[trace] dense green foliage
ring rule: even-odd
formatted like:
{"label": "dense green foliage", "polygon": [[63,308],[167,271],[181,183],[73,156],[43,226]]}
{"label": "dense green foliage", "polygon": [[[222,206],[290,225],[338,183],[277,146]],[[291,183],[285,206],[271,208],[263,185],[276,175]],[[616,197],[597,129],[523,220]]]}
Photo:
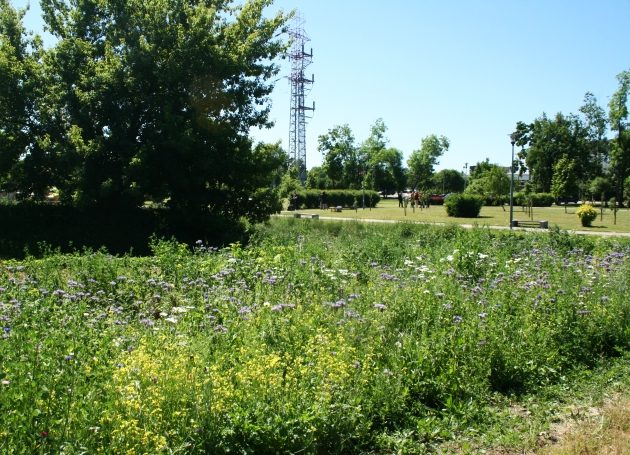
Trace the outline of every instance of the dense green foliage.
{"label": "dense green foliage", "polygon": [[448,139],[444,136],[438,136],[433,134],[422,139],[420,148],[412,152],[408,160],[408,184],[410,188],[425,190],[431,188],[431,182],[434,172],[434,168],[438,163],[438,159],[449,149],[450,143]]}
{"label": "dense green foliage", "polygon": [[451,169],[443,169],[434,174],[432,178],[432,184],[430,188],[433,188],[435,193],[445,194],[464,191],[466,184],[466,180],[461,172]]}
{"label": "dense green foliage", "polygon": [[[323,186],[311,186],[314,188],[338,188],[357,189],[361,188],[361,169],[365,167],[365,163],[361,162],[361,156],[355,143],[355,138],[348,124],[335,126],[325,134],[318,137],[318,151],[324,155],[324,162],[322,166],[323,173],[328,178],[330,183]],[[313,178],[311,176],[309,171],[309,178]]]}
{"label": "dense green foliage", "polygon": [[483,198],[474,194],[450,194],[444,201],[444,205],[448,216],[457,217],[475,218],[478,217],[484,202]]}
{"label": "dense green foliage", "polygon": [[151,453],[170,452],[203,453],[328,453],[393,452],[414,446],[417,453],[445,440],[480,433],[493,421],[488,406],[506,392],[529,392],[564,379],[570,371],[594,365],[599,357],[614,356],[630,347],[629,244],[615,241],[570,236],[556,231],[537,236],[493,231],[408,225],[380,226],[310,222],[288,219],[260,227],[251,246],[216,250],[199,245],[194,251],[175,243],[155,243],[153,257],[117,258],[101,253],[50,256],[39,260],[0,262],[0,359],[0,445],[5,453]]}
{"label": "dense green foliage", "polygon": [[501,205],[509,198],[510,180],[510,176],[504,169],[497,165],[489,163],[487,160],[485,162],[479,163],[475,166],[474,171],[470,177],[468,186],[466,188],[466,193],[480,196],[487,205]]}
{"label": "dense green foliage", "polygon": [[312,168],[309,172],[307,187],[320,189],[333,188],[341,188],[356,189],[361,188],[372,189],[388,195],[409,188],[413,189],[434,190],[441,193],[447,191],[462,191],[464,181],[460,172],[451,170],[438,176],[434,175],[434,167],[438,164],[438,160],[449,147],[449,140],[443,136],[430,135],[421,140],[421,148],[411,153],[406,170],[403,166],[403,151],[387,146],[389,141],[386,135],[387,127],[382,119],[377,119],[370,131],[370,136],[357,147],[353,134],[348,125],[335,126],[325,134],[319,136],[318,150],[324,155],[324,161],[321,167]]}
{"label": "dense green foliage", "polygon": [[[623,71],[617,77],[619,85],[618,90],[610,97],[608,114],[599,106],[595,97],[592,93],[587,92],[579,115],[558,113],[553,117],[548,117],[545,113],[530,123],[518,122],[514,135],[517,145],[523,148],[518,154],[522,170],[528,170],[534,191],[545,192],[564,193],[562,197],[583,198],[591,181],[599,177],[609,177],[613,183],[615,196],[619,200],[624,200],[624,181],[630,173],[630,134],[628,128],[628,93],[630,89],[630,71]],[[617,136],[609,139],[607,135],[608,126]]]}
{"label": "dense green foliage", "polygon": [[609,118],[611,130],[618,133],[612,142],[610,155],[612,168],[612,173],[615,183],[617,200],[624,201],[624,181],[630,174],[630,123],[628,102],[628,98],[630,91],[630,71],[624,71],[617,75],[617,79],[619,84],[618,90],[614,93],[609,102]]}
{"label": "dense green foliage", "polygon": [[298,208],[312,209],[321,207],[323,193],[325,197],[328,207],[333,207],[340,206],[345,208],[358,207],[375,207],[380,200],[380,196],[378,192],[371,190],[361,191],[363,190],[327,190],[324,192],[318,190],[303,190],[297,192],[298,198]]}
{"label": "dense green foliage", "polygon": [[32,39],[27,36],[21,22],[25,12],[13,9],[7,0],[0,0],[0,189],[16,190],[15,181],[19,176],[19,171],[15,167],[18,160],[32,141],[31,136],[38,131],[37,121],[34,117],[36,101],[43,88],[40,71],[37,62],[41,52],[41,42],[37,39]]}
{"label": "dense green foliage", "polygon": [[[139,206],[146,200],[188,212],[206,212],[235,221],[244,216],[255,222],[280,209],[278,196],[272,188],[277,182],[277,170],[286,162],[286,155],[276,146],[254,146],[249,137],[250,128],[270,126],[268,100],[278,68],[275,61],[285,50],[281,32],[288,17],[281,13],[268,18],[262,13],[272,0],[226,1],[114,1],[86,2],[45,0],[41,2],[46,27],[57,40],[53,48],[42,51],[27,45],[17,14],[4,0],[0,4],[0,89],[2,121],[14,122],[8,127],[0,123],[0,182],[6,189],[19,189],[23,196],[41,200],[53,186],[63,203],[79,206]],[[33,90],[45,80],[45,89]]]}
{"label": "dense green foliage", "polygon": [[538,207],[550,207],[556,201],[553,195],[549,193],[534,193],[518,192],[513,194],[514,204],[516,205]]}
{"label": "dense green foliage", "polygon": [[557,201],[566,199],[577,194],[578,190],[575,174],[575,161],[570,159],[564,154],[555,164],[551,187],[551,193]]}
{"label": "dense green foliage", "polygon": [[87,248],[98,250],[103,247],[111,253],[141,255],[149,254],[151,238],[175,238],[192,246],[196,240],[201,239],[215,246],[223,246],[236,241],[242,241],[246,238],[245,225],[216,215],[210,216],[192,212],[183,213],[178,211],[161,208],[114,208],[76,207],[60,205],[24,204],[0,205],[0,226],[2,233],[0,237],[0,257],[22,258],[27,253],[34,256],[39,256],[51,250],[56,251],[71,252]]}

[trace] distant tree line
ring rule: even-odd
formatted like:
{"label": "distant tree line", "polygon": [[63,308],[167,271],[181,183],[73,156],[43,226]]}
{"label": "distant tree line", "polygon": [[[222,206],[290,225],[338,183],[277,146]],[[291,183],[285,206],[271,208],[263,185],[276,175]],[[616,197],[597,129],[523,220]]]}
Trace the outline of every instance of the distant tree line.
{"label": "distant tree line", "polygon": [[608,106],[608,112],[600,106],[592,93],[586,93],[583,104],[579,109],[580,113],[565,115],[559,112],[553,117],[549,117],[544,113],[530,123],[518,122],[513,137],[517,146],[521,148],[514,167],[529,171],[531,191],[551,193],[558,199],[576,198],[585,199],[615,198],[617,202],[627,204],[630,196],[630,123],[628,115],[628,93],[630,89],[630,71],[625,71],[617,75],[618,89],[611,97]]}
{"label": "distant tree line", "polygon": [[396,148],[388,146],[389,140],[386,135],[387,127],[382,119],[377,119],[371,128],[370,136],[358,145],[348,124],[335,126],[318,138],[318,150],[323,156],[323,162],[321,166],[310,168],[305,187],[323,189],[364,189],[375,190],[385,194],[390,194],[407,189],[416,189],[439,192],[461,191],[464,187],[464,177],[461,172],[448,170],[435,173],[434,167],[439,163],[439,159],[450,146],[449,140],[445,136],[429,135],[421,140],[420,148],[410,154],[405,167],[403,163],[403,152]]}
{"label": "distant tree line", "polygon": [[[580,114],[557,114],[551,118],[544,114],[530,123],[518,121],[512,137],[518,150],[512,168],[517,182],[521,182],[523,174],[529,174],[525,188],[514,187],[530,194],[538,193],[551,195],[558,201],[609,198],[614,197],[618,204],[627,204],[630,197],[630,121],[628,113],[628,93],[630,89],[630,70],[617,75],[619,86],[608,104],[608,111],[601,107],[592,93],[586,93]],[[448,169],[434,172],[439,159],[451,144],[445,136],[430,135],[422,139],[419,148],[412,152],[404,165],[402,151],[388,145],[387,128],[381,118],[372,125],[370,136],[358,145],[349,125],[337,125],[318,138],[318,149],[323,155],[323,165],[310,169],[305,187],[322,189],[339,188],[376,190],[385,194],[412,189],[437,193],[463,192],[481,195],[489,203],[504,203],[509,193],[510,183],[510,167],[505,168],[485,160],[470,166],[471,172],[467,175],[458,170]]]}

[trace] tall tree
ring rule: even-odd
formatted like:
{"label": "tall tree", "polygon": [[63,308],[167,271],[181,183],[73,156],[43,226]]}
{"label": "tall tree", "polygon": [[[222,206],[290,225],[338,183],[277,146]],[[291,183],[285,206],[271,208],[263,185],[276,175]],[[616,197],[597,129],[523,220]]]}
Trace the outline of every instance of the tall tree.
{"label": "tall tree", "polygon": [[333,187],[340,188],[359,188],[361,184],[359,174],[359,158],[354,136],[349,126],[347,124],[335,126],[325,134],[318,137],[318,151],[324,155],[323,169],[330,180]]}
{"label": "tall tree", "polygon": [[617,75],[619,86],[617,90],[613,95],[609,103],[609,118],[611,129],[617,133],[616,137],[613,141],[611,151],[611,163],[614,177],[614,181],[616,192],[616,197],[618,201],[624,201],[624,181],[630,172],[630,131],[628,128],[628,93],[630,90],[630,71],[625,71]]}
{"label": "tall tree", "polygon": [[325,168],[323,167],[316,166],[309,169],[308,172],[306,181],[305,186],[312,189],[327,189],[337,187],[332,182],[328,176]]}
{"label": "tall tree", "polygon": [[434,172],[434,167],[438,164],[439,159],[450,146],[449,140],[444,136],[439,136],[432,134],[422,139],[420,149],[413,151],[408,160],[408,173],[409,183],[412,187],[425,189],[431,187],[431,182]]}
{"label": "tall tree", "polygon": [[400,150],[390,147],[370,154],[368,160],[368,178],[371,183],[371,188],[387,194],[391,194],[404,188],[405,174],[402,165],[403,154]]}
{"label": "tall tree", "polygon": [[[576,194],[577,190],[575,171],[575,161],[568,158],[567,155],[563,155],[555,164],[552,180],[551,191],[552,195],[558,200],[566,200],[567,198]],[[565,213],[566,211],[566,202],[565,204]]]}
{"label": "tall tree", "polygon": [[580,119],[574,115],[566,116],[559,112],[553,119],[548,118],[545,113],[531,124],[518,123],[515,137],[517,145],[529,146],[519,153],[519,158],[524,159],[530,174],[530,180],[536,191],[550,192],[553,174],[554,165],[564,154],[575,161],[575,167],[576,176],[580,181],[587,178],[589,165],[588,152],[586,145],[586,129]]}
{"label": "tall tree", "polygon": [[137,203],[140,199],[166,200],[175,208],[199,210],[209,207],[213,212],[231,217],[257,215],[251,213],[260,180],[256,175],[263,170],[256,165],[257,154],[248,136],[249,128],[269,126],[268,100],[278,68],[274,61],[286,48],[278,36],[287,19],[282,13],[266,19],[262,11],[272,0],[249,0],[237,6],[231,1],[183,0],[147,1],[85,0],[41,0],[46,25],[59,40],[47,59],[51,98],[55,109],[50,135],[57,149],[48,152],[58,158],[56,164],[69,177],[59,183],[61,192],[77,203]]}
{"label": "tall tree", "polygon": [[359,164],[363,179],[362,183],[367,188],[389,193],[401,189],[404,185],[404,171],[402,165],[402,152],[394,148],[387,148],[388,140],[385,135],[387,128],[382,119],[377,119],[371,129],[371,134],[361,145],[359,152]]}
{"label": "tall tree", "polygon": [[462,192],[465,187],[465,179],[462,173],[454,169],[444,169],[434,174],[432,181],[432,185],[435,191],[443,193]]}
{"label": "tall tree", "polygon": [[502,203],[507,195],[510,187],[510,180],[508,175],[502,167],[491,163],[486,159],[484,162],[478,163],[472,173],[470,181],[465,191],[472,194],[479,194],[487,200],[496,203]]}
{"label": "tall tree", "polygon": [[606,138],[608,122],[605,110],[598,105],[596,97],[592,93],[586,92],[584,99],[584,104],[580,107],[580,111],[583,115],[587,138],[587,151],[590,162],[585,176],[585,180],[590,180],[596,176],[602,174],[604,165],[608,160],[608,153],[609,149],[607,136]]}
{"label": "tall tree", "polygon": [[[0,186],[10,190],[17,189],[20,170],[20,160],[28,151],[32,143],[31,139],[37,130],[36,113],[36,101],[40,94],[42,87],[38,61],[41,56],[41,42],[39,38],[32,38],[27,35],[21,22],[26,11],[14,9],[7,0],[0,0]],[[25,188],[29,194],[33,188]]]}

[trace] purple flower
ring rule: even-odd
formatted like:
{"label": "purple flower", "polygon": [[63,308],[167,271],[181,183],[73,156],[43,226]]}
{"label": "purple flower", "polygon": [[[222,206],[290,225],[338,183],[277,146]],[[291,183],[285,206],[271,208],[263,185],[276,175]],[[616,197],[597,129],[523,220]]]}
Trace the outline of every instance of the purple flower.
{"label": "purple flower", "polygon": [[458,324],[462,322],[463,321],[463,317],[458,315],[455,315],[453,318],[453,322],[454,324]]}
{"label": "purple flower", "polygon": [[380,310],[378,311],[383,311],[388,308],[387,307],[387,306],[381,303],[376,303],[378,304],[374,304],[374,308]]}
{"label": "purple flower", "polygon": [[241,315],[246,315],[251,313],[252,311],[251,307],[247,306],[243,306],[239,308],[238,313]]}
{"label": "purple flower", "polygon": [[228,330],[225,326],[218,324],[220,325],[218,325],[214,327],[214,331],[217,333],[227,333],[228,331]]}
{"label": "purple flower", "polygon": [[386,273],[381,273],[380,277],[384,280],[387,281],[398,281],[398,278],[394,275]]}
{"label": "purple flower", "polygon": [[145,318],[142,319],[141,318],[139,322],[143,325],[147,327],[151,327],[154,326],[154,322],[151,319]]}

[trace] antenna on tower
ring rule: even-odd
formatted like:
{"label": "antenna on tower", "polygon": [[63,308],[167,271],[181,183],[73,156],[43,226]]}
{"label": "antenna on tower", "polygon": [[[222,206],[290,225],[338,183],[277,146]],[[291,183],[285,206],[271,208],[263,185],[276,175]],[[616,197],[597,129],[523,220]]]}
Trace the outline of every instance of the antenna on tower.
{"label": "antenna on tower", "polygon": [[313,51],[307,52],[304,45],[310,40],[304,30],[304,21],[299,12],[294,17],[289,33],[291,45],[289,55],[291,66],[291,72],[289,78],[291,86],[290,119],[289,155],[298,170],[298,176],[303,184],[306,180],[306,119],[312,117],[305,113],[315,110],[315,103],[308,107],[305,102],[314,80],[314,73],[310,79],[306,76],[306,69],[312,62]]}

